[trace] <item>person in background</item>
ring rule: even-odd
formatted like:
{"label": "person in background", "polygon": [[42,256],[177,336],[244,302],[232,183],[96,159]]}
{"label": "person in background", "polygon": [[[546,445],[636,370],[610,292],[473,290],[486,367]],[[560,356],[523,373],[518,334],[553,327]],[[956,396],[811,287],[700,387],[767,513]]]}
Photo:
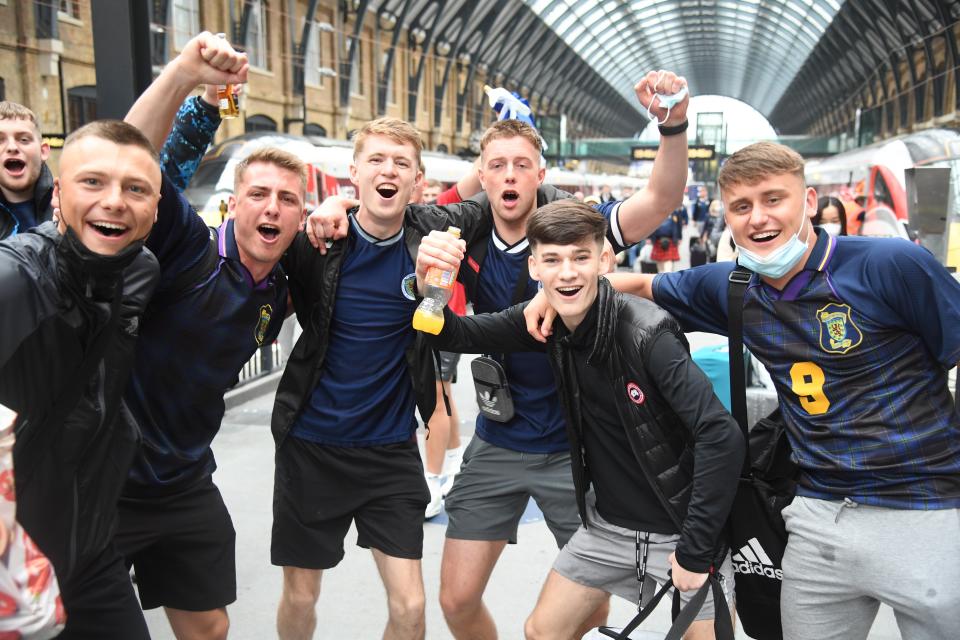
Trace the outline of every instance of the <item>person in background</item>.
{"label": "person in background", "polygon": [[601,188],[601,192],[599,196],[600,202],[603,203],[614,201],[616,200],[612,193],[610,185],[604,184]]}
{"label": "person in background", "polygon": [[697,200],[692,203],[691,208],[692,218],[697,228],[697,235],[702,234],[705,224],[709,217],[709,202],[707,190],[703,185],[698,188],[698,195]]}
{"label": "person in background", "polygon": [[444,191],[441,183],[434,179],[425,179],[425,183],[422,190],[422,199],[416,203],[424,203],[431,204],[436,203],[437,199]]}
{"label": "person in background", "polygon": [[812,225],[821,227],[832,236],[843,236],[847,235],[847,224],[845,208],[843,204],[838,198],[831,196],[823,196],[818,199],[818,206],[817,211],[812,220]]}
{"label": "person in background", "polygon": [[680,260],[679,249],[679,244],[682,234],[682,218],[686,209],[682,206],[672,212],[668,217],[654,232],[651,237],[653,241],[653,248],[651,254],[651,260],[657,263],[659,272],[670,272],[674,270],[676,261]]}
{"label": "person in background", "polygon": [[51,202],[54,185],[53,177],[46,164],[50,151],[49,145],[43,141],[36,116],[31,110],[20,104],[8,101],[0,101],[0,239],[15,235],[53,218],[53,209]]}

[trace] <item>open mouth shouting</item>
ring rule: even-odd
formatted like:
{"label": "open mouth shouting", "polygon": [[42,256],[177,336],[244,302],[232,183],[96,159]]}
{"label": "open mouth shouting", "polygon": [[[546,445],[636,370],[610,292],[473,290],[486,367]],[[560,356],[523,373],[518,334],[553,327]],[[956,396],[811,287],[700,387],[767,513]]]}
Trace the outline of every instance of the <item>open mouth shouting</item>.
{"label": "open mouth shouting", "polygon": [[25,174],[27,165],[23,159],[11,158],[4,161],[3,164],[4,170],[10,175],[14,177],[19,177]]}
{"label": "open mouth shouting", "polygon": [[276,242],[280,234],[280,228],[274,224],[268,223],[263,223],[257,226],[257,230],[260,237],[264,242],[271,243]]}
{"label": "open mouth shouting", "polygon": [[515,190],[511,189],[506,189],[502,194],[502,199],[505,205],[509,208],[516,206],[519,201],[520,194]]}
{"label": "open mouth shouting", "polygon": [[397,186],[393,184],[388,183],[384,183],[376,187],[376,190],[382,199],[386,200],[390,200],[395,197],[399,190]]}

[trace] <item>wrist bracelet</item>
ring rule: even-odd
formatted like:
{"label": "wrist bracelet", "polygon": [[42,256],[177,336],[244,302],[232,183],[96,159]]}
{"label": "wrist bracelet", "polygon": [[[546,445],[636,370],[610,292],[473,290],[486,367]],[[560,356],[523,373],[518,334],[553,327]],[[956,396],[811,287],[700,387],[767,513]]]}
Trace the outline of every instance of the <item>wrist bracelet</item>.
{"label": "wrist bracelet", "polygon": [[684,120],[681,124],[670,126],[659,125],[658,128],[661,136],[664,137],[676,135],[683,133],[688,129],[689,120]]}

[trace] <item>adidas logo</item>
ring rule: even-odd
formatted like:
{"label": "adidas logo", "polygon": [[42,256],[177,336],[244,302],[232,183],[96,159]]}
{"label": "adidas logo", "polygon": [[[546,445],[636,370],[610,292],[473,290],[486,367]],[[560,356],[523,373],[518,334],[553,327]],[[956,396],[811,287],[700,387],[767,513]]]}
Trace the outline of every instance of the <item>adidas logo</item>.
{"label": "adidas logo", "polygon": [[783,581],[782,569],[776,568],[756,538],[751,538],[737,553],[733,554],[731,559],[735,573],[753,574]]}

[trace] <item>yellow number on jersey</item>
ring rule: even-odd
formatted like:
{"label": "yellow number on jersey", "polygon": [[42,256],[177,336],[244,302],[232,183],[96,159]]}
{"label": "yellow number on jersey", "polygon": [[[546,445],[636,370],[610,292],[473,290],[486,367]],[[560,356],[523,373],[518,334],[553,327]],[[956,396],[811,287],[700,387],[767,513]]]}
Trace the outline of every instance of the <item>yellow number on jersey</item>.
{"label": "yellow number on jersey", "polygon": [[792,390],[799,398],[801,406],[811,415],[823,414],[829,409],[830,403],[823,391],[825,376],[823,370],[813,362],[798,362],[793,365],[790,370],[792,385]]}

